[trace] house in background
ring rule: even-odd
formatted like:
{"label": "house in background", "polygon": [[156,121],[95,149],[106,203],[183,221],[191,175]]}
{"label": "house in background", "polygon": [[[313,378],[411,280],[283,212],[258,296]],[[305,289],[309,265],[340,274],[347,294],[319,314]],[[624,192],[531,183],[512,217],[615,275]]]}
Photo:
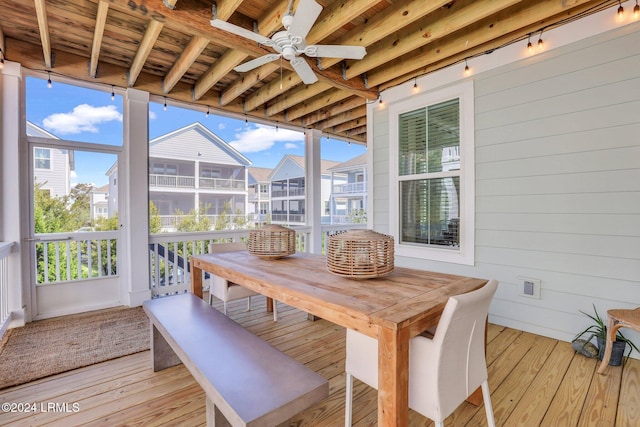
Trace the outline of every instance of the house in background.
{"label": "house in background", "polygon": [[[219,216],[224,213],[230,218],[237,216],[245,217],[247,204],[247,172],[252,162],[200,123],[197,122],[153,139],[149,143],[149,200],[157,207],[161,220],[163,231],[175,231],[184,217],[194,210],[205,215],[214,223]],[[117,186],[117,166],[110,168],[110,188]]]}
{"label": "house in background", "polygon": [[367,174],[366,153],[330,168],[331,178],[330,211],[330,224],[336,224],[358,222],[366,222],[367,190]]}
{"label": "house in background", "polygon": [[109,218],[109,185],[107,184],[98,188],[93,188],[90,194],[90,218],[92,222],[100,218]]}
{"label": "house in background", "polygon": [[[42,147],[34,147],[33,153],[33,167],[34,185],[39,185],[41,190],[49,191],[51,197],[56,197],[69,196],[71,188],[71,175],[74,169],[74,154],[73,150],[62,149],[44,146]],[[27,121],[26,129],[28,137],[34,137],[46,139],[60,139],[31,122]]]}
{"label": "house in background", "polygon": [[270,184],[269,177],[274,169],[268,168],[248,167],[248,203],[247,210],[249,222],[257,226],[261,225],[270,220]]}
{"label": "house in background", "polygon": [[[305,160],[303,156],[285,155],[273,170],[269,178],[271,187],[271,221],[276,224],[299,225],[305,225],[305,201],[306,197],[305,184]],[[340,163],[328,160],[321,160],[321,213],[323,223],[329,223],[329,201],[331,190],[331,174],[328,170]]]}

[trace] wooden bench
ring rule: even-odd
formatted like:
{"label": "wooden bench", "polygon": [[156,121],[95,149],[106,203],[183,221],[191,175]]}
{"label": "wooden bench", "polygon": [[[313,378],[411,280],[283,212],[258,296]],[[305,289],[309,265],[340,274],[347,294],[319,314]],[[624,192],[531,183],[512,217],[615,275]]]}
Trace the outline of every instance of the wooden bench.
{"label": "wooden bench", "polygon": [[270,427],[289,424],[290,418],[328,396],[328,381],[310,369],[270,345],[192,294],[181,294],[143,302],[143,307],[151,322],[151,353],[154,372],[182,362],[206,393],[206,417],[208,426],[261,426]]}

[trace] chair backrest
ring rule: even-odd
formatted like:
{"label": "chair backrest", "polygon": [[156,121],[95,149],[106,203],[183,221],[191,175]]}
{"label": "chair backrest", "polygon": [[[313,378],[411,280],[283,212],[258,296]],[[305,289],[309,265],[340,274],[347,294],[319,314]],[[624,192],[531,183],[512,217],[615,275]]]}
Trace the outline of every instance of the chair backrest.
{"label": "chair backrest", "polygon": [[208,253],[218,253],[235,251],[246,250],[247,247],[245,242],[239,241],[238,242],[226,243],[210,243],[208,246]]}
{"label": "chair backrest", "polygon": [[440,353],[435,356],[436,364],[435,373],[439,391],[441,405],[451,405],[451,408],[442,408],[446,415],[452,411],[487,379],[487,373],[485,353],[485,333],[487,317],[490,304],[499,283],[491,279],[486,285],[479,289],[468,293],[450,297],[446,305],[433,338],[433,343]]}

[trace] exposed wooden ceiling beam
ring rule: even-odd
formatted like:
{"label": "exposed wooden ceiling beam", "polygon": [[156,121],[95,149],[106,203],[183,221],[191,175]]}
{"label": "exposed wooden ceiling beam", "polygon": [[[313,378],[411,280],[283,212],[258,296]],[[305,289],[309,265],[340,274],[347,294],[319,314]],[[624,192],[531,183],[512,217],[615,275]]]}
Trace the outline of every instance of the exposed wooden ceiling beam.
{"label": "exposed wooden ceiling beam", "polygon": [[180,56],[169,71],[164,80],[163,91],[166,93],[170,92],[175,85],[183,76],[195,61],[209,43],[208,39],[197,36],[194,36],[182,52]]}
{"label": "exposed wooden ceiling beam", "polygon": [[360,117],[360,118],[348,121],[333,127],[332,126],[332,130],[337,133],[343,133],[354,132],[355,128],[366,126],[366,117]]}
{"label": "exposed wooden ceiling beam", "polygon": [[366,102],[363,98],[357,97],[351,97],[349,98],[330,105],[327,105],[320,109],[304,116],[303,119],[305,125],[309,126],[321,121],[329,119],[334,116],[358,107],[360,106],[364,106]]}
{"label": "exposed wooden ceiling beam", "polygon": [[[378,14],[364,24],[354,28],[334,42],[334,44],[349,45],[361,45],[367,47],[402,28],[407,25],[450,3],[451,0],[426,1],[422,0],[412,0],[407,3],[403,2],[399,2]],[[332,58],[323,58],[321,61],[322,68],[327,68],[341,61],[340,59]]]}
{"label": "exposed wooden ceiling beam", "polygon": [[217,19],[221,19],[226,21],[236,10],[241,4],[243,0],[215,0],[215,6],[217,15]]}
{"label": "exposed wooden ceiling beam", "polygon": [[[362,105],[354,109],[341,113],[335,114],[327,120],[320,122],[317,127],[323,130],[337,126],[350,121],[356,120],[363,117],[366,117],[366,106]],[[360,123],[357,125],[361,125],[364,123]]]}
{"label": "exposed wooden ceiling beam", "polygon": [[[325,9],[306,38],[307,44],[313,44],[317,43],[379,2],[381,0],[356,0],[358,1],[340,2],[333,3],[326,11]],[[266,76],[276,71],[280,67],[279,63],[271,63],[259,68],[259,69],[245,73],[222,94],[221,101],[221,105],[225,105],[252,87],[255,81],[259,80],[261,76]],[[279,89],[279,83],[277,83],[277,90],[272,86],[261,90],[245,102],[247,110],[250,111],[265,103],[284,91]],[[286,76],[288,81],[295,81],[288,76]],[[302,83],[299,78],[296,84]]]}
{"label": "exposed wooden ceiling beam", "polygon": [[276,99],[277,100],[266,108],[266,116],[273,116],[297,104],[301,101],[309,98],[309,93],[314,93],[317,95],[331,89],[332,86],[320,82],[310,85],[298,86],[294,89],[288,91]]}
{"label": "exposed wooden ceiling beam", "polygon": [[333,104],[349,97],[350,94],[336,89],[332,89],[327,91],[321,95],[301,103],[294,107],[287,110],[286,113],[287,120],[295,120],[322,108],[327,105]]}
{"label": "exposed wooden ceiling beam", "polygon": [[147,59],[164,25],[164,24],[152,18],[149,22],[146,32],[139,46],[128,73],[128,80],[127,85],[131,87],[134,86],[143,66]]}
{"label": "exposed wooden ceiling beam", "polygon": [[52,54],[50,40],[50,36],[48,27],[48,23],[46,11],[45,0],[34,0],[41,42],[43,56],[44,60],[44,64],[46,68],[52,68]]}
{"label": "exposed wooden ceiling beam", "polygon": [[[422,71],[419,75],[434,70],[463,59],[469,55],[468,49],[485,45],[495,39],[501,41],[493,47],[501,46],[506,38],[512,40],[516,38],[526,36],[532,29],[530,22],[549,24],[560,17],[567,18],[567,8],[572,10],[571,14],[574,15],[592,7],[594,2],[590,0],[574,0],[570,7],[564,6],[565,2],[560,2],[553,0],[542,0],[515,11],[501,14],[502,19],[491,19],[478,22],[472,26],[461,36],[453,35],[423,47],[418,55],[414,52],[410,53],[411,61],[407,61],[405,57],[396,59],[416,70]],[[371,85],[379,85],[410,73],[411,69],[400,70],[390,64],[380,67],[368,74],[368,79]]]}
{"label": "exposed wooden ceiling beam", "polygon": [[[395,58],[448,35],[460,29],[468,26],[491,15],[520,2],[522,0],[468,0],[461,2],[455,2],[449,10],[441,10],[427,17],[425,21],[419,21],[369,47],[368,55],[360,61],[348,61],[346,73],[348,79],[373,69],[388,62],[393,58]],[[465,33],[464,38],[469,38]]]}
{"label": "exposed wooden ceiling beam", "polygon": [[107,17],[108,13],[109,5],[106,1],[100,1],[98,4],[94,34],[89,65],[89,76],[93,78],[96,77],[99,58],[103,37]]}

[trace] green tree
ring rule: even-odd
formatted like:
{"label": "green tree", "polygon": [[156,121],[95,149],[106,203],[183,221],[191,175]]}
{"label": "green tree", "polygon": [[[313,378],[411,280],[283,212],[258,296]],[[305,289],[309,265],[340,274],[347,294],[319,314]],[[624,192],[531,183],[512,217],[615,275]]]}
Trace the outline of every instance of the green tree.
{"label": "green tree", "polygon": [[176,227],[178,231],[184,232],[195,231],[210,231],[212,227],[211,221],[207,214],[211,206],[210,204],[204,205],[201,201],[197,209],[192,209],[185,216],[184,212],[179,209],[175,209],[175,215],[181,217],[179,223]]}
{"label": "green tree", "polygon": [[160,232],[162,227],[161,218],[157,206],[152,202],[154,201],[149,201],[149,230],[150,234],[155,234]]}

